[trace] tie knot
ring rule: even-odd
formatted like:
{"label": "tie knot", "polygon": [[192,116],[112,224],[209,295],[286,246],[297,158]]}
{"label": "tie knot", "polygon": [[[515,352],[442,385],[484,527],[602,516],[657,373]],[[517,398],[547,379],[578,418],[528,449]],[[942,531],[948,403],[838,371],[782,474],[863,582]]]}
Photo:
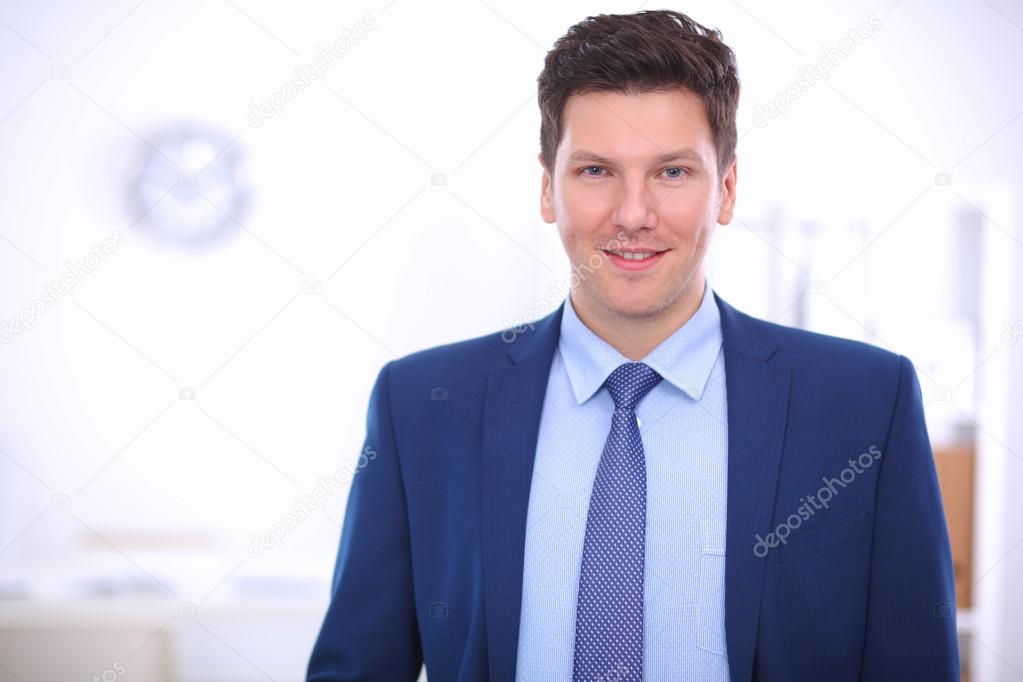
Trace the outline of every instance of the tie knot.
{"label": "tie knot", "polygon": [[604,384],[613,398],[616,409],[633,410],[640,400],[661,381],[662,377],[654,370],[643,363],[631,362],[620,365],[609,376]]}

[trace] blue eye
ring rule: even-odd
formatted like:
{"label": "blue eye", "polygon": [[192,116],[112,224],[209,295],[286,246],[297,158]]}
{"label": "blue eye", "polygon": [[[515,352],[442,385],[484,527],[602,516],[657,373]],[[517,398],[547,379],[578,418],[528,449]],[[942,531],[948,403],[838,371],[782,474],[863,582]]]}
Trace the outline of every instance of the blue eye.
{"label": "blue eye", "polygon": [[[669,172],[668,178],[672,179],[682,179],[692,173],[689,169],[681,167],[668,167],[661,172]],[[586,176],[595,178],[600,177],[604,174],[605,169],[602,166],[593,165],[582,167],[578,172]],[[597,173],[590,173],[591,169],[599,172]],[[678,171],[672,175],[671,171]]]}

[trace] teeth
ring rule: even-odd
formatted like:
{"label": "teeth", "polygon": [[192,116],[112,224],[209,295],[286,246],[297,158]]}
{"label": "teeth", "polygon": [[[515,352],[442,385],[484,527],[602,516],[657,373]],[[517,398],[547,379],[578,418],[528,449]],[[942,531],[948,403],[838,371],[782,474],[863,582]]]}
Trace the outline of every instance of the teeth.
{"label": "teeth", "polygon": [[634,260],[644,260],[653,256],[657,254],[652,253],[644,254],[634,253],[630,253],[619,251],[610,251],[614,254],[627,259]]}

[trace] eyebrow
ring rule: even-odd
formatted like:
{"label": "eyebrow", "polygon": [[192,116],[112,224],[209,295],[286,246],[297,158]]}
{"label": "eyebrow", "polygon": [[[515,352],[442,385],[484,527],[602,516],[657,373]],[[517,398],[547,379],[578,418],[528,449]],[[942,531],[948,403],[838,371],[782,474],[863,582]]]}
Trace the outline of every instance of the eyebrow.
{"label": "eyebrow", "polygon": [[[678,149],[659,155],[652,160],[654,164],[666,163],[674,161],[683,160],[702,164],[703,158],[696,150],[687,147]],[[577,150],[570,155],[569,162],[573,163],[585,161],[607,165],[614,165],[613,161],[596,153],[586,150]]]}

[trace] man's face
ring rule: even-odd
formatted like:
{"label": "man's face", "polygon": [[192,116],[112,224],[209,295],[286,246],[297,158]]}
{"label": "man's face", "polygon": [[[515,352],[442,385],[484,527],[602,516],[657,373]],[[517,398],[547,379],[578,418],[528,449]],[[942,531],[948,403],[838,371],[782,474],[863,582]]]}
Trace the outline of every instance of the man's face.
{"label": "man's face", "polygon": [[[563,244],[574,271],[572,301],[595,314],[612,318],[651,318],[682,308],[703,290],[703,260],[716,223],[728,224],[732,217],[736,171],[734,160],[721,179],[711,130],[700,98],[689,90],[634,94],[595,92],[570,96],[563,113],[562,132],[554,169],[543,169],[541,213],[547,223],[557,223]],[[648,261],[623,259],[610,250],[658,252]],[[683,155],[669,159],[674,151]]]}

